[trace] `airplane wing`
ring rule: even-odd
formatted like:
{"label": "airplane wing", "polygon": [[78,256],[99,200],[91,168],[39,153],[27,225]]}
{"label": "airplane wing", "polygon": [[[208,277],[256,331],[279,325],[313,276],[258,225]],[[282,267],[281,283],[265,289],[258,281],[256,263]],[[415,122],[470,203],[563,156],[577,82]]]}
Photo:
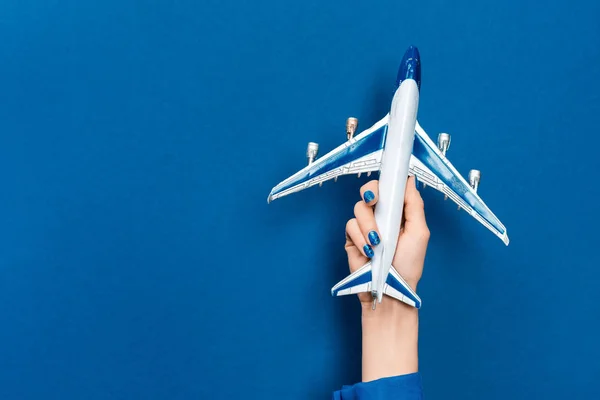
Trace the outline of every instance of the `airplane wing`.
{"label": "airplane wing", "polygon": [[324,182],[342,175],[366,173],[379,171],[387,132],[387,125],[389,117],[385,117],[370,128],[357,135],[315,161],[274,187],[268,197],[268,202]]}
{"label": "airplane wing", "polygon": [[445,194],[458,205],[501,239],[508,246],[509,240],[506,229],[497,217],[491,211],[471,186],[458,172],[442,153],[417,122],[412,156],[410,162],[409,175],[413,175],[420,181],[432,187]]}

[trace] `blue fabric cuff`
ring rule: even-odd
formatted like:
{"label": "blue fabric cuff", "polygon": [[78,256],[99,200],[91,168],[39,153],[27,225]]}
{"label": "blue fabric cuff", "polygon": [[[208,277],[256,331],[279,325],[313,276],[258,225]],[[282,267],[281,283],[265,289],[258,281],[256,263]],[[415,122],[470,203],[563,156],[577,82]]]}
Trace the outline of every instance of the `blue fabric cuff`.
{"label": "blue fabric cuff", "polygon": [[420,373],[415,373],[392,377],[379,379],[374,381],[358,383],[352,386],[345,386],[340,390],[333,393],[333,400],[387,400],[391,399],[414,400],[422,400],[422,383]]}

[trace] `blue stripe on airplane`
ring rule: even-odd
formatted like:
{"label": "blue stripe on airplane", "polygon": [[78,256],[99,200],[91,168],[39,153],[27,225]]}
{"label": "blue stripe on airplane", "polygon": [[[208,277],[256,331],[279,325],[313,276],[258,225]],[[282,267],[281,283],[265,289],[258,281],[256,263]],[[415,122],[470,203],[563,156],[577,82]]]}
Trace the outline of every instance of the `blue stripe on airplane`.
{"label": "blue stripe on airplane", "polygon": [[313,167],[309,168],[304,174],[286,185],[275,189],[272,194],[277,194],[292,187],[310,180],[315,177],[331,171],[367,155],[375,152],[384,148],[387,130],[387,124],[386,124],[370,134],[344,149],[340,152],[334,155],[322,163],[315,163]]}
{"label": "blue stripe on airplane", "polygon": [[475,197],[464,183],[459,179],[455,175],[442,160],[437,153],[435,153],[420,135],[416,131],[413,152],[414,156],[430,169],[439,179],[468,204],[497,230],[500,234],[504,234],[505,230],[498,219],[492,214],[487,209],[480,200]]}
{"label": "blue stripe on airplane", "polygon": [[420,308],[421,302],[400,282],[391,274],[393,273],[389,273],[387,277],[386,282],[388,285],[392,287],[405,296],[409,298],[413,301],[415,302],[415,306],[416,308]]}
{"label": "blue stripe on airplane", "polygon": [[371,269],[362,275],[350,281],[338,288],[333,292],[333,296],[337,295],[338,292],[342,290],[366,283],[371,281],[372,277]]}

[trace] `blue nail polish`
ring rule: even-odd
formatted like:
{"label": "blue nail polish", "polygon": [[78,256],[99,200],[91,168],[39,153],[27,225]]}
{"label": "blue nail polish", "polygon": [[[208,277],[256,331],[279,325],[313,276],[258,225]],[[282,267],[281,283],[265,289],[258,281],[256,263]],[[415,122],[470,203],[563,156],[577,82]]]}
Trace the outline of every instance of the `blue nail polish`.
{"label": "blue nail polish", "polygon": [[367,257],[372,258],[374,256],[374,252],[371,246],[367,244],[365,244],[363,248],[364,251],[367,256]]}
{"label": "blue nail polish", "polygon": [[368,235],[369,240],[372,245],[377,245],[380,243],[380,239],[376,231],[370,231]]}
{"label": "blue nail polish", "polygon": [[374,200],[375,196],[373,192],[369,190],[368,190],[364,193],[363,197],[365,202],[368,203],[369,203]]}

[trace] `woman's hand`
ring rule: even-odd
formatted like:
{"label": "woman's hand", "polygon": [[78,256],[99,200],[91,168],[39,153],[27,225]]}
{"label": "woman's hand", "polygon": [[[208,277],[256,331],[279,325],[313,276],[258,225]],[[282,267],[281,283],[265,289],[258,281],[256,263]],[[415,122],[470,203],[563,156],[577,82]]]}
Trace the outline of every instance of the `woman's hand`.
{"label": "woman's hand", "polygon": [[[406,186],[403,217],[403,226],[400,233],[394,258],[392,264],[408,284],[416,291],[417,284],[422,274],[425,256],[430,233],[425,220],[423,201],[415,185],[415,179],[410,176]],[[345,247],[351,272],[355,271],[367,263],[373,253],[372,249],[380,243],[380,236],[374,216],[374,207],[378,200],[378,181],[374,180],[365,184],[360,190],[362,200],[356,203],[354,210],[355,217],[347,222],[346,229],[346,240]],[[371,293],[360,293],[359,298],[363,304],[370,307],[372,300]]]}
{"label": "woman's hand", "polygon": [[[362,355],[362,371],[363,381],[371,381],[380,378],[418,372],[418,310],[387,296],[383,297],[382,303],[378,305],[375,311],[371,310],[372,298],[370,293],[362,293],[358,295],[362,305],[363,350]],[[406,186],[403,221],[392,265],[415,291],[422,274],[425,256],[430,233],[425,220],[423,201],[416,187],[414,178],[410,177]],[[362,200],[356,204],[354,210],[355,218],[348,221],[346,228],[346,249],[351,272],[355,271],[367,263],[372,255],[372,248],[381,242],[375,221],[373,208],[378,201],[378,181],[370,181],[360,189]]]}

